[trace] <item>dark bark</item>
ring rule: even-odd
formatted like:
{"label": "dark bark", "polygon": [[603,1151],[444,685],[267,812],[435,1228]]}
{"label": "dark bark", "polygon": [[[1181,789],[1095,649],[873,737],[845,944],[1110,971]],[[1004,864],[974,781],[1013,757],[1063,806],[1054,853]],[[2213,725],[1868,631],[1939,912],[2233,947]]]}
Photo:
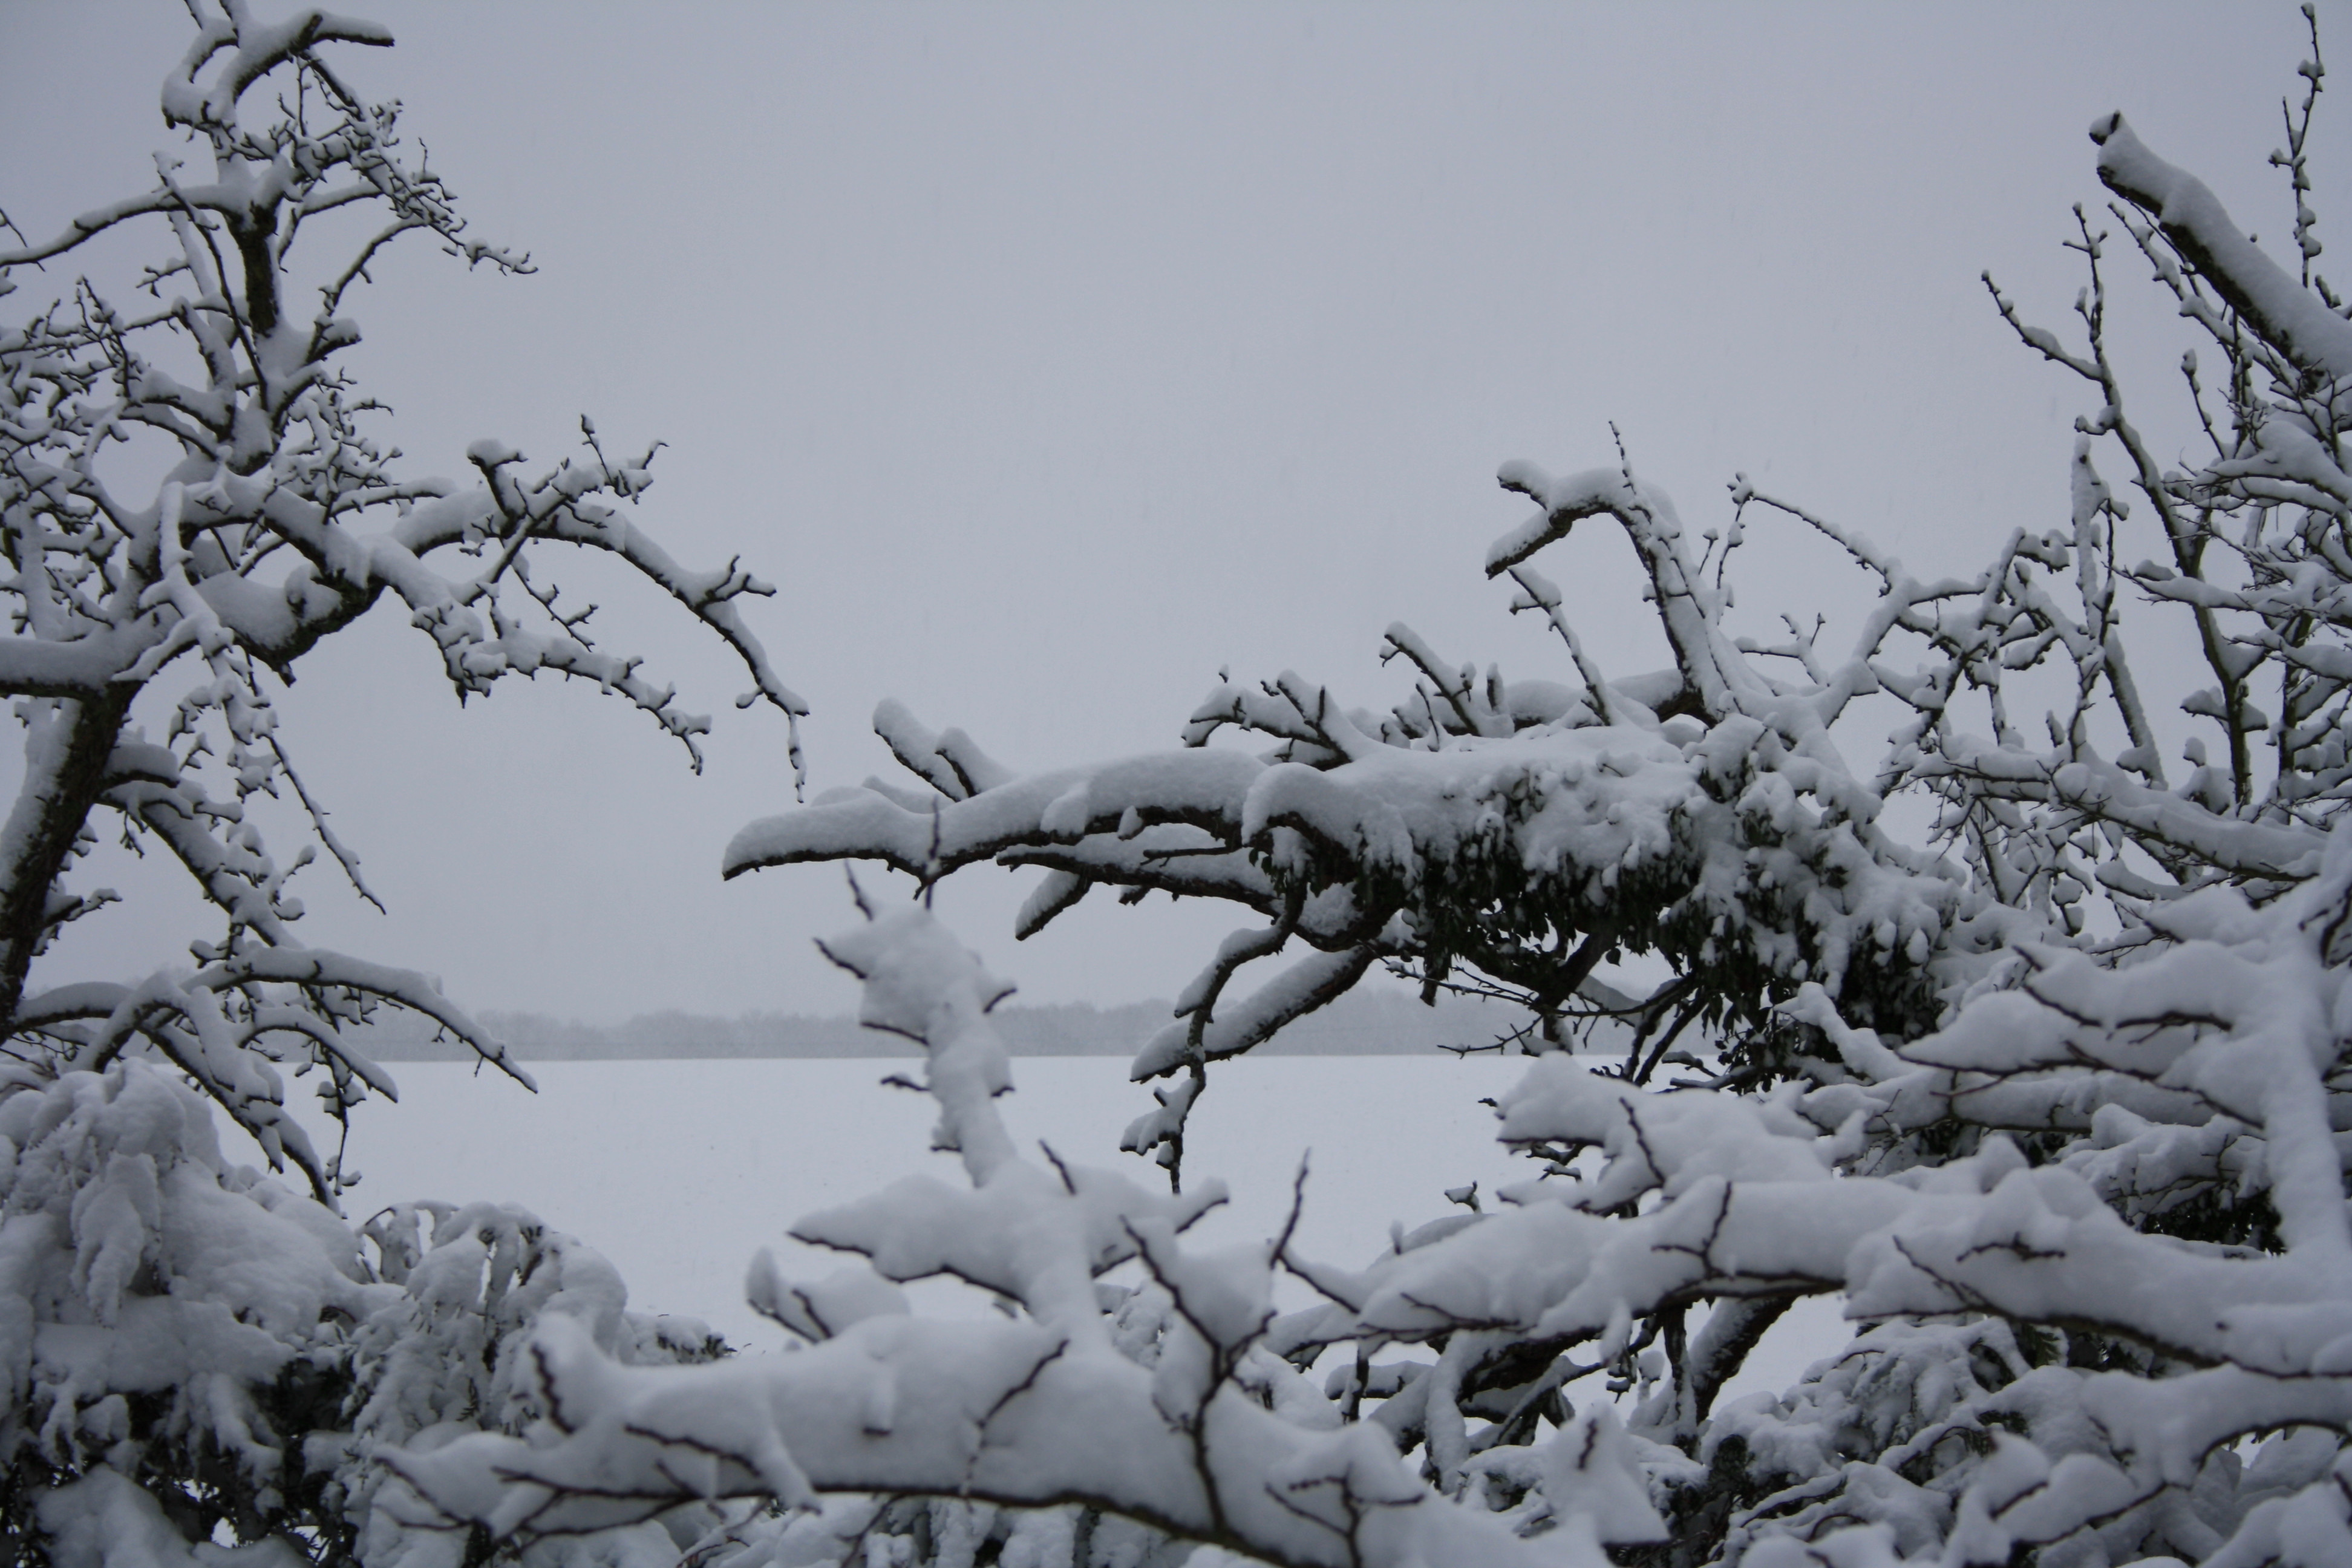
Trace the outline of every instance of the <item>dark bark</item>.
{"label": "dark bark", "polygon": [[[0,879],[0,1036],[12,1029],[23,999],[29,967],[48,929],[47,900],[106,783],[107,768],[137,689],[125,682],[96,698],[62,701],[69,730],[65,753],[26,837]],[[26,790],[37,787],[28,777]]]}

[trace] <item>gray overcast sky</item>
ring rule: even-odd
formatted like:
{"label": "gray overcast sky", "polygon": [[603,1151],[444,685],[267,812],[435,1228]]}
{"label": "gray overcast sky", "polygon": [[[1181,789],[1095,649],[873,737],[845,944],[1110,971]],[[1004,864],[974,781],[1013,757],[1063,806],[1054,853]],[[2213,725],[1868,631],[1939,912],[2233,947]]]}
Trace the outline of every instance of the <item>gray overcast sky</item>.
{"label": "gray overcast sky", "polygon": [[[1977,279],[1989,267],[2034,319],[2060,328],[2081,278],[2061,245],[2071,203],[2099,201],[2086,124],[2119,107],[2157,151],[2198,171],[2267,243],[2288,231],[2277,106],[2306,47],[2292,4],[2003,5],[468,5],[349,2],[398,34],[394,51],[339,51],[356,86],[399,99],[482,237],[530,248],[539,275],[499,279],[414,247],[350,307],[367,336],[350,362],[418,472],[456,473],[480,436],[558,458],[587,411],[613,446],[667,441],[641,520],[688,563],[740,555],[781,591],[751,613],[783,676],[816,705],[806,744],[817,788],[890,770],[866,721],[887,695],[1028,768],[1168,745],[1221,665],[1255,677],[1293,667],[1364,701],[1402,689],[1372,659],[1381,629],[1402,617],[1452,656],[1557,677],[1565,663],[1477,573],[1484,546],[1524,510],[1492,484],[1503,458],[1571,469],[1612,459],[1609,421],[1695,527],[1723,520],[1733,472],[1895,544],[1916,564],[1971,569],[2011,527],[2063,523],[2076,387],[2007,335]],[[380,918],[308,870],[306,939],[438,973],[460,1001],[608,1020],[655,1008],[838,1010],[854,997],[807,943],[853,916],[836,870],[802,868],[718,883],[719,848],[741,822],[790,805],[781,724],[731,709],[741,678],[646,595],[582,576],[616,630],[718,720],[706,776],[622,704],[541,683],[458,711],[423,639],[383,612],[309,661],[283,704],[289,746],[393,910]],[[0,205],[37,238],[75,212],[144,187],[158,83],[188,36],[177,4],[0,2]],[[1231,914],[1085,907],[1022,948],[1009,940],[1014,879],[991,876],[942,900],[965,935],[1034,999],[1118,1001],[1179,989]],[[107,867],[137,907],[76,928],[47,975],[139,972],[180,956],[199,918],[160,868]],[[1606,669],[1662,664],[1622,544],[1596,536],[1547,558]],[[1863,582],[1811,542],[1751,528],[1743,609],[1851,605]],[[2340,64],[2315,134],[2325,270],[2352,275],[2352,68]],[[2116,259],[2143,422],[2173,431],[2179,339],[2131,259]],[[2324,42],[2352,63],[2352,5],[2322,5]]]}

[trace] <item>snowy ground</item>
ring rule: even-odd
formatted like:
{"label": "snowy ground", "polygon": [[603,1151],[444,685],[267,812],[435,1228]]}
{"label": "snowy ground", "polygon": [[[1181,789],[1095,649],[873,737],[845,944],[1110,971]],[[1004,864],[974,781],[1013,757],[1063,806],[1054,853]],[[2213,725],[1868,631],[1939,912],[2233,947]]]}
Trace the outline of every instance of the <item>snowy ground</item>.
{"label": "snowy ground", "polygon": [[[541,1093],[456,1063],[398,1063],[399,1104],[366,1106],[356,1120],[352,1162],[365,1176],[345,1205],[355,1219],[387,1203],[414,1198],[514,1201],[603,1251],[622,1271],[638,1310],[699,1316],[740,1346],[768,1350],[784,1336],[742,1305],[741,1279],[757,1247],[775,1247],[788,1275],[823,1276],[845,1261],[787,1240],[793,1220],[919,1171],[959,1182],[955,1162],[927,1150],[934,1110],[927,1097],[882,1086],[883,1075],[919,1065],[846,1059],[554,1062],[533,1067]],[[1522,1064],[1494,1057],[1268,1058],[1220,1064],[1192,1120],[1188,1172],[1225,1180],[1234,1201],[1194,1231],[1206,1243],[1269,1236],[1282,1225],[1300,1158],[1310,1159],[1299,1245],[1306,1255],[1352,1268],[1388,1246],[1392,1223],[1410,1228],[1449,1211],[1443,1191],[1476,1180],[1483,1195],[1533,1171],[1494,1143],[1492,1114],[1478,1102],[1508,1088]],[[1047,1141],[1065,1160],[1158,1174],[1118,1148],[1120,1131],[1150,1102],[1119,1058],[1030,1058],[1014,1060],[1015,1093],[1000,1102],[1017,1138]],[[1787,1385],[1809,1361],[1835,1346],[1833,1309],[1825,1305],[1769,1338],[1735,1389]],[[919,1295],[928,1310],[974,1310],[971,1293],[941,1284]]]}

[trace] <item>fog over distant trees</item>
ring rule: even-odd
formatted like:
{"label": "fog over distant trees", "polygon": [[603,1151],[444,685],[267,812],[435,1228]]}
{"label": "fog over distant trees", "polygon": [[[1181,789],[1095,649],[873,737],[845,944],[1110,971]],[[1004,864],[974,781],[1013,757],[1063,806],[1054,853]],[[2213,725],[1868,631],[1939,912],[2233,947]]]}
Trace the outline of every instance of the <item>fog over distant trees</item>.
{"label": "fog over distant trees", "polygon": [[[853,1017],[751,1013],[729,1018],[671,1011],[642,1016],[618,1025],[599,1026],[533,1014],[486,1011],[480,1019],[523,1063],[582,1059],[911,1057],[922,1054],[915,1042],[864,1027]],[[1447,1049],[1494,1050],[1535,1025],[1534,1016],[1503,1003],[1449,996],[1433,1007],[1396,991],[1351,994],[1267,1043],[1270,1055],[1412,1055]],[[1169,1003],[1159,999],[1110,1008],[1084,1004],[999,1005],[991,1016],[1013,1056],[1129,1056],[1171,1016]],[[357,1047],[383,1060],[464,1060],[475,1053],[424,1019],[381,1014],[352,1033]]]}

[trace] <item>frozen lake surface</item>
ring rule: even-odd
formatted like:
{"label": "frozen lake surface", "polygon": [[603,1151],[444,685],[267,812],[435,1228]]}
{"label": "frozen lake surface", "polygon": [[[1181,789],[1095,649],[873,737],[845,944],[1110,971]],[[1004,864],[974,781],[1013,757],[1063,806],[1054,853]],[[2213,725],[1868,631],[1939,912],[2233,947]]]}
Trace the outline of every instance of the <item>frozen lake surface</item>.
{"label": "frozen lake surface", "polygon": [[[561,1061],[532,1066],[540,1093],[459,1063],[406,1062],[391,1066],[402,1100],[364,1106],[355,1118],[351,1163],[364,1177],[344,1204],[355,1221],[389,1203],[415,1199],[512,1201],[603,1252],[621,1270],[635,1310],[697,1316],[745,1349],[774,1349],[785,1335],[743,1305],[744,1271],[759,1247],[774,1247],[787,1275],[818,1278],[849,1260],[790,1241],[785,1233],[798,1216],[850,1200],[918,1171],[960,1184],[958,1162],[928,1148],[935,1111],[928,1096],[882,1085],[884,1076],[920,1063],[819,1059]],[[1480,1102],[1514,1084],[1525,1063],[1493,1056],[1248,1058],[1216,1065],[1190,1125],[1186,1183],[1223,1178],[1234,1200],[1192,1230],[1200,1243],[1227,1246],[1276,1234],[1284,1220],[1300,1160],[1310,1165],[1297,1246],[1304,1255],[1353,1268],[1387,1247],[1392,1223],[1409,1229],[1453,1210],[1443,1191],[1475,1181],[1489,1203],[1496,1184],[1526,1180],[1535,1169],[1495,1142],[1493,1113]],[[1016,1141],[1156,1184],[1163,1173],[1118,1147],[1123,1128],[1153,1103],[1119,1058],[1015,1058],[1014,1092],[998,1101]],[[1782,1384],[1838,1342],[1826,1304],[1769,1339],[1743,1387]],[[944,1281],[918,1289],[920,1310],[984,1310],[975,1293]],[[1283,1306],[1307,1305],[1305,1288],[1286,1278]],[[307,1080],[289,1084],[289,1100],[309,1102]]]}

